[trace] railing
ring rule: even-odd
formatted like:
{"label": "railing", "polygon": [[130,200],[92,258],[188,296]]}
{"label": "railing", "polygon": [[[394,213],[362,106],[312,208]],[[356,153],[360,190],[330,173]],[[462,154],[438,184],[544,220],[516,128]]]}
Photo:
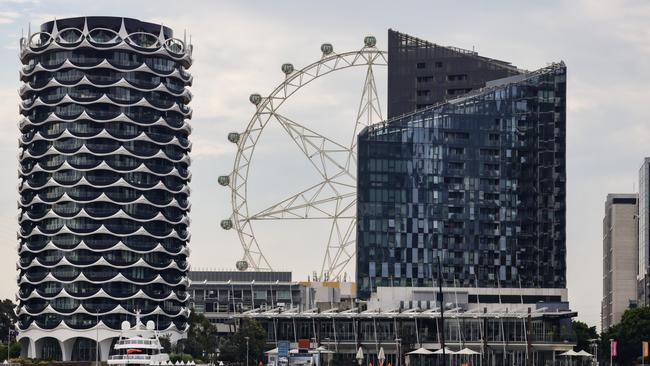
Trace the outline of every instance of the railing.
{"label": "railing", "polygon": [[109,360],[150,360],[152,356],[150,355],[114,355],[109,357]]}
{"label": "railing", "polygon": [[129,339],[127,340],[120,340],[115,344],[118,345],[151,345],[153,344],[157,346],[158,342],[154,340],[133,340]]}

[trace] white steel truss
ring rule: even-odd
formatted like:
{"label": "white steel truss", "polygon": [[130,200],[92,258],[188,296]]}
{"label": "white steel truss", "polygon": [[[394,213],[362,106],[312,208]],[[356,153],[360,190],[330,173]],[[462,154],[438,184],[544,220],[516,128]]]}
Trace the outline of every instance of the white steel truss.
{"label": "white steel truss", "polygon": [[[237,232],[244,250],[243,260],[253,270],[271,270],[272,266],[262,252],[260,244],[254,233],[253,222],[261,220],[307,220],[314,219],[327,220],[331,224],[321,268],[321,276],[327,275],[331,278],[338,278],[355,255],[356,231],[356,154],[357,134],[365,127],[383,120],[374,75],[374,66],[387,66],[387,53],[375,47],[374,37],[366,37],[365,46],[360,50],[337,54],[325,45],[321,48],[324,52],[321,59],[295,72],[292,65],[282,65],[286,75],[285,80],[266,97],[251,95],[251,100],[256,106],[256,111],[246,128],[236,139],[238,149],[232,172],[227,181],[230,188],[233,212],[230,224]],[[366,71],[359,105],[350,140],[343,142],[331,139],[279,113],[280,107],[296,92],[314,80],[334,72],[352,67],[365,67]],[[320,177],[321,181],[277,202],[258,212],[250,212],[248,204],[247,183],[254,151],[268,122],[279,124],[315,169]]]}

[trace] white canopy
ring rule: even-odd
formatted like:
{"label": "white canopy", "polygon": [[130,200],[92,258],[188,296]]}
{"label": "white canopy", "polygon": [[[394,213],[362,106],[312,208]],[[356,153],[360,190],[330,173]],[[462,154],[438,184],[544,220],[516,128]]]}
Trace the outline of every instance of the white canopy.
{"label": "white canopy", "polygon": [[408,355],[413,354],[424,355],[428,355],[436,353],[426,349],[421,347],[421,348],[415,350],[410,352],[406,353]]}
{"label": "white canopy", "polygon": [[[278,354],[278,348],[275,348],[265,352],[265,354]],[[295,354],[299,352],[298,349],[292,349],[288,352],[291,354]],[[322,353],[327,353],[327,351],[322,351]]]}
{"label": "white canopy", "polygon": [[357,352],[356,354],[356,358],[357,360],[361,360],[364,359],[364,355],[362,347],[359,347]]}
{"label": "white canopy", "polygon": [[586,350],[582,350],[577,352],[577,355],[585,357],[593,357],[593,355],[585,351]]}
{"label": "white canopy", "polygon": [[[445,354],[456,354],[456,352],[455,352],[450,349],[446,347],[445,348]],[[434,354],[443,354],[443,350],[441,349],[438,350],[432,353]]]}
{"label": "white canopy", "polygon": [[475,351],[468,348],[465,348],[459,351],[455,352],[455,354],[462,355],[473,355],[480,354],[480,353]]}
{"label": "white canopy", "polygon": [[379,351],[378,355],[378,359],[383,362],[383,360],[385,360],[386,359],[385,352],[383,348],[383,346],[382,346]]}
{"label": "white canopy", "polygon": [[578,356],[580,355],[576,352],[572,350],[570,350],[565,352],[559,355],[561,356],[565,356],[572,357]]}
{"label": "white canopy", "polygon": [[[313,354],[315,353],[320,354],[333,354],[336,352],[326,349],[328,348],[324,346],[320,346],[308,352]],[[291,350],[294,351],[298,351],[296,350]]]}

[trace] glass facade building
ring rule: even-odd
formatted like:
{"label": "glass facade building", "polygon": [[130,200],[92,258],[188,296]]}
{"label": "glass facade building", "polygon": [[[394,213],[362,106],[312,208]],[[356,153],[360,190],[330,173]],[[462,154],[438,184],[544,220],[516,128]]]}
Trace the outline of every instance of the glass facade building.
{"label": "glass facade building", "polygon": [[486,87],[365,129],[358,137],[357,278],[359,298],[367,298],[379,286],[398,286],[429,287],[436,283],[437,273],[436,257],[441,259],[443,285],[456,287],[531,288],[566,288],[565,239],[565,126],[566,68],[563,62],[542,69],[489,82]]}
{"label": "glass facade building", "polygon": [[21,39],[20,58],[22,63],[20,97],[20,184],[18,249],[19,255],[18,327],[24,356],[65,360],[94,360],[98,337],[101,357],[105,360],[123,321],[134,321],[135,311],[141,311],[143,323],[153,319],[157,328],[170,334],[173,340],[182,337],[187,328],[188,217],[190,129],[188,121],[191,116],[189,87],[193,79],[186,71],[192,64],[192,46],[174,36],[171,29],[160,25],[120,17],[78,17],[44,23],[38,32]]}
{"label": "glass facade building", "polygon": [[638,214],[638,259],[637,282],[637,301],[640,306],[650,306],[650,157],[645,157],[639,170]]}

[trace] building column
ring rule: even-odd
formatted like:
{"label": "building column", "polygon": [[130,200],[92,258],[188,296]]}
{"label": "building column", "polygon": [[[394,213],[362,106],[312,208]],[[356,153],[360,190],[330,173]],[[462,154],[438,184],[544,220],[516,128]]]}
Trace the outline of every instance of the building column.
{"label": "building column", "polygon": [[[25,351],[28,358],[37,358],[36,349],[36,344],[35,340],[30,337],[31,338],[27,338],[27,342],[28,346]],[[23,352],[21,348],[21,357]]]}
{"label": "building column", "polygon": [[107,361],[109,356],[110,350],[111,345],[114,338],[108,338],[103,340],[99,343],[100,359],[102,361]]}
{"label": "building column", "polygon": [[72,352],[74,345],[75,342],[77,338],[75,338],[77,337],[71,338],[64,341],[60,341],[60,345],[62,356],[62,361],[70,361],[72,356]]}

